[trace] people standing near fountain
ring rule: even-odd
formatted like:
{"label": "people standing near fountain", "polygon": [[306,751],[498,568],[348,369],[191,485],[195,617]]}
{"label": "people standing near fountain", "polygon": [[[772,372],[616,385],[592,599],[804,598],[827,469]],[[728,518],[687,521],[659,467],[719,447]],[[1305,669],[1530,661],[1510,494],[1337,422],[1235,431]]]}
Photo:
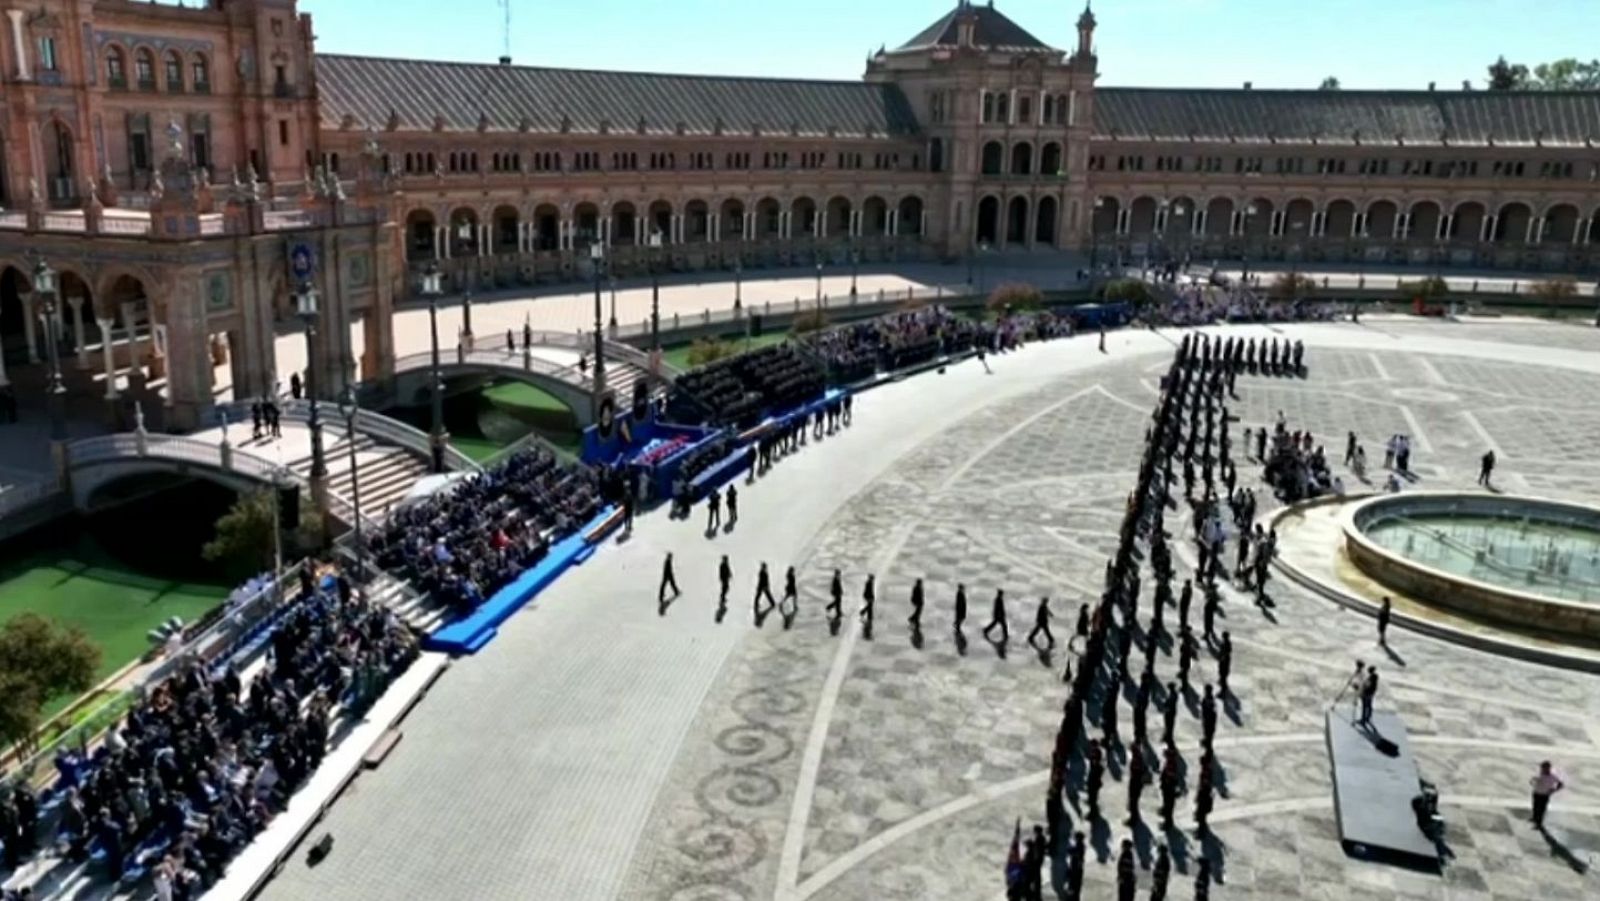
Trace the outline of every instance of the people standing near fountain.
{"label": "people standing near fountain", "polygon": [[1391,598],[1384,595],[1377,617],[1377,626],[1380,645],[1387,646],[1386,633],[1391,619]]}

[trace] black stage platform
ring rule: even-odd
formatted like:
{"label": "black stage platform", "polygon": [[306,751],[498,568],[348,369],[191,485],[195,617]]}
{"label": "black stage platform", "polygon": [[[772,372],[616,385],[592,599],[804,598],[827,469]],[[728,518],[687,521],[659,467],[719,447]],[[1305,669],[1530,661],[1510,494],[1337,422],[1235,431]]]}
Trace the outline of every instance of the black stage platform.
{"label": "black stage platform", "polygon": [[1333,771],[1334,798],[1342,845],[1351,856],[1388,860],[1408,866],[1438,870],[1438,852],[1434,843],[1420,828],[1411,802],[1420,792],[1419,775],[1403,722],[1395,713],[1374,711],[1370,727],[1352,725],[1349,705],[1341,705],[1326,714],[1326,730]]}

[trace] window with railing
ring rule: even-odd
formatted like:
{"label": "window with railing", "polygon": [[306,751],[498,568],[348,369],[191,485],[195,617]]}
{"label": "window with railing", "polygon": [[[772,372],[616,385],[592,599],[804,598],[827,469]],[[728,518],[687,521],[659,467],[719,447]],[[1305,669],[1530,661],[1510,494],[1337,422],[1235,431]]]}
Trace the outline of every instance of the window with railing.
{"label": "window with railing", "polygon": [[182,59],[176,51],[170,51],[165,55],[164,64],[164,73],[167,90],[171,93],[182,93],[184,89],[184,67]]}
{"label": "window with railing", "polygon": [[196,54],[191,65],[193,89],[196,93],[209,93],[211,89],[208,58],[202,54]]}
{"label": "window with railing", "polygon": [[112,47],[108,52],[105,58],[106,77],[109,87],[114,90],[123,90],[127,89],[126,63],[123,51],[119,48]]}
{"label": "window with railing", "polygon": [[155,74],[155,61],[153,52],[147,49],[141,49],[136,52],[135,61],[135,73],[138,89],[142,91],[154,91],[156,87]]}

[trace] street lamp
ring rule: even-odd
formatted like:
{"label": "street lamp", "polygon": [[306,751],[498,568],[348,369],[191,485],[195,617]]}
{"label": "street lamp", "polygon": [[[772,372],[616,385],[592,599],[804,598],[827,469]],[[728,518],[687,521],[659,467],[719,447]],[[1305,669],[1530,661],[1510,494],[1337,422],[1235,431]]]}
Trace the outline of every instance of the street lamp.
{"label": "street lamp", "polygon": [[47,387],[47,398],[51,420],[52,440],[58,442],[65,440],[64,403],[66,393],[60,370],[57,325],[57,295],[58,289],[57,274],[42,258],[35,263],[32,274],[32,284],[38,306],[38,312],[44,321],[50,370]]}
{"label": "street lamp", "polygon": [[737,314],[742,308],[742,261],[740,252],[736,250],[736,256],[734,269],[735,281],[735,300],[734,309]]}
{"label": "street lamp", "polygon": [[648,240],[649,254],[649,268],[652,280],[651,327],[651,345],[654,352],[659,354],[660,350],[659,329],[660,324],[658,252],[662,245],[662,236],[658,229],[650,235]]}
{"label": "street lamp", "polygon": [[1257,204],[1253,202],[1248,204],[1244,211],[1244,232],[1242,246],[1242,260],[1241,285],[1247,285],[1249,274],[1250,222],[1260,211]]}
{"label": "street lamp", "polygon": [[352,488],[352,497],[354,508],[354,537],[356,548],[356,582],[358,589],[365,581],[364,546],[362,524],[361,500],[356,436],[355,427],[359,409],[352,386],[347,384],[339,399],[339,409],[346,421],[349,464]]}
{"label": "street lamp", "polygon": [[447,435],[444,429],[442,402],[443,387],[440,375],[440,358],[437,317],[437,304],[442,291],[442,278],[437,264],[430,262],[422,276],[422,293],[428,300],[430,323],[431,355],[430,382],[431,422],[430,436],[431,470],[434,474],[444,473],[444,452]]}
{"label": "street lamp", "polygon": [[598,422],[601,400],[605,386],[604,347],[604,337],[602,331],[602,278],[605,255],[603,244],[596,241],[590,245],[590,256],[594,274],[594,375],[592,396],[593,414]]}
{"label": "street lamp", "polygon": [[816,288],[816,305],[819,321],[822,314],[823,306],[822,283],[823,272],[824,266],[820,250],[817,255],[815,266]]}
{"label": "street lamp", "polygon": [[1091,281],[1098,267],[1098,235],[1095,229],[1095,220],[1098,214],[1105,206],[1105,197],[1095,197],[1093,204],[1094,213],[1091,215],[1090,224],[1091,254],[1090,265]]}
{"label": "street lamp", "polygon": [[467,351],[472,351],[474,347],[474,336],[472,322],[472,294],[470,287],[464,290],[463,301],[463,325],[461,335],[462,342]]}
{"label": "street lamp", "polygon": [[317,321],[319,313],[317,290],[309,283],[302,283],[296,293],[297,314],[305,326],[307,361],[307,393],[309,401],[309,426],[311,433],[312,459],[311,480],[315,483],[326,478],[327,472],[324,454],[319,414],[318,387],[315,342]]}
{"label": "street lamp", "polygon": [[608,280],[610,295],[610,313],[608,326],[614,336],[618,328],[618,322],[616,310],[616,300],[617,283],[614,273],[608,276]]}
{"label": "street lamp", "polygon": [[[853,301],[857,294],[857,283],[860,259],[861,255],[859,248],[852,246],[851,251],[851,259],[852,265],[850,295]],[[850,242],[854,245],[854,239]]]}
{"label": "street lamp", "polygon": [[980,241],[977,246],[977,280],[976,284],[977,294],[981,296],[984,292],[985,278],[984,268],[985,266],[985,256],[990,248],[988,242]]}

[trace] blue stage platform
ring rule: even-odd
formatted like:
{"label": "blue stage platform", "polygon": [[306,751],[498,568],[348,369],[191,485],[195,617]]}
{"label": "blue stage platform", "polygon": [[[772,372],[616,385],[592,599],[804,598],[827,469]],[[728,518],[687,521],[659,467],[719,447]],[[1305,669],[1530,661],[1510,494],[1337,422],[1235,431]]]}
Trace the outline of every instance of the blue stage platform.
{"label": "blue stage platform", "polygon": [[552,546],[544,559],[493,595],[472,613],[433,632],[424,643],[425,649],[458,655],[475,653],[494,637],[497,627],[553,582],[571,566],[581,563],[593,549],[588,537],[612,515],[612,508],[607,508],[572,535]]}

